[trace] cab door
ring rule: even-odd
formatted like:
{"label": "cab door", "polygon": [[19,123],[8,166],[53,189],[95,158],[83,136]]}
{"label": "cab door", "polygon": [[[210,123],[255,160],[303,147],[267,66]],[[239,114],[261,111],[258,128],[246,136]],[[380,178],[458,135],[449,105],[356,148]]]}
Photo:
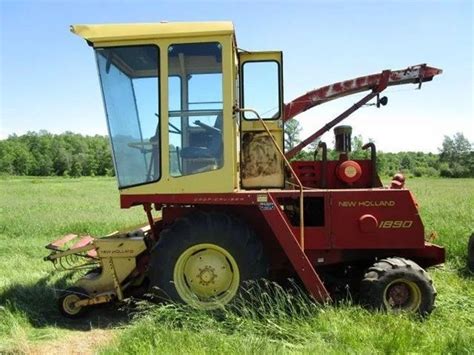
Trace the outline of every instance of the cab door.
{"label": "cab door", "polygon": [[[283,105],[283,88],[282,52],[239,52],[240,94],[240,107],[255,110],[265,123],[280,148],[284,152]],[[240,129],[241,133],[240,140],[241,164],[240,168],[241,188],[246,189],[284,188],[284,162],[264,126],[255,114],[248,112],[242,112],[240,119]]]}

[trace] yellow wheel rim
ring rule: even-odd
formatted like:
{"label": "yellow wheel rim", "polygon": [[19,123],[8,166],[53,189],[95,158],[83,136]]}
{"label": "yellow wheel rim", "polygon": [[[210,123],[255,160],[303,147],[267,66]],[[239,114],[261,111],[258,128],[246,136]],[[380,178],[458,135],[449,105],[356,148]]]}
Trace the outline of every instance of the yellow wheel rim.
{"label": "yellow wheel rim", "polygon": [[79,313],[80,312],[82,307],[80,306],[75,306],[76,302],[80,301],[81,299],[78,295],[74,294],[70,294],[63,298],[62,304],[63,310],[67,313],[71,315],[75,315]]}
{"label": "yellow wheel rim", "polygon": [[185,250],[180,256],[175,264],[174,273],[174,282],[177,291],[182,300],[191,306],[202,309],[215,309],[221,307],[231,301],[237,293],[240,282],[240,277],[238,265],[232,255],[225,249],[214,244],[203,243],[191,247]]}
{"label": "yellow wheel rim", "polygon": [[420,289],[415,282],[404,279],[396,279],[387,285],[384,291],[383,299],[385,306],[388,310],[410,312],[416,312],[420,307],[422,298]]}

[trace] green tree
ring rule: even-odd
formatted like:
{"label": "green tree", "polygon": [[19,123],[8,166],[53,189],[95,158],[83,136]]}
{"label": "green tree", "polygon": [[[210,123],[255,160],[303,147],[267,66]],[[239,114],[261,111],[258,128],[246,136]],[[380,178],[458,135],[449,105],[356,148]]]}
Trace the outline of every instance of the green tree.
{"label": "green tree", "polygon": [[71,154],[67,151],[65,147],[61,146],[56,150],[54,157],[53,164],[53,166],[55,174],[59,176],[68,175],[69,172],[71,168]]}
{"label": "green tree", "polygon": [[295,146],[301,142],[300,138],[301,128],[299,123],[296,119],[292,119],[285,123],[284,130],[284,141],[285,151],[288,151],[295,147]]}
{"label": "green tree", "polygon": [[31,172],[31,168],[34,162],[33,157],[26,147],[19,144],[15,149],[14,155],[13,166],[14,167],[13,171],[15,175],[29,175]]}
{"label": "green tree", "polygon": [[474,153],[472,149],[472,145],[466,137],[462,133],[458,132],[453,137],[445,136],[440,151],[439,159],[441,163],[445,163],[441,172],[441,176],[450,177],[474,177]]}

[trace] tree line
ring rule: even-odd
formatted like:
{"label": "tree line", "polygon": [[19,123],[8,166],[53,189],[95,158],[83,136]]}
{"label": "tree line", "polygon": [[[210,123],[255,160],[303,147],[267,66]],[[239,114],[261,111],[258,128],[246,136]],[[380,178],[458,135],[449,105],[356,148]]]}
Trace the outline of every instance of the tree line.
{"label": "tree line", "polygon": [[45,131],[29,132],[21,136],[11,135],[6,139],[0,141],[0,174],[39,176],[113,176],[114,172],[108,137],[99,135],[91,136],[85,136],[69,132],[61,134],[52,134]]}
{"label": "tree line", "polygon": [[[89,136],[68,132],[61,134],[52,134],[45,131],[29,132],[21,136],[13,135],[4,140],[0,140],[0,174],[38,176],[114,176],[114,170],[108,137],[99,135]],[[377,152],[377,165],[380,176],[391,176],[400,171],[406,174],[414,176],[474,177],[474,156],[473,145],[466,139],[462,133],[458,133],[451,137],[446,136],[439,150],[439,154],[418,152],[407,152],[391,153]],[[351,155],[351,159],[369,159],[369,151],[362,150],[363,140],[362,136],[354,136]],[[307,149],[301,152],[294,158],[301,160],[314,160],[315,143]],[[297,127],[291,131],[291,140],[286,139],[286,149],[299,143],[299,128]],[[338,154],[333,150],[328,148],[328,159],[338,159]]]}
{"label": "tree line", "polygon": [[[474,177],[474,155],[473,146],[465,136],[461,133],[456,133],[453,137],[445,136],[438,154],[418,152],[402,152],[394,153],[377,151],[377,167],[378,173],[382,176],[393,176],[396,172],[401,172],[410,176],[444,177],[457,178]],[[359,135],[352,138],[352,151],[349,156],[353,159],[370,159],[370,150],[362,150],[364,139]],[[299,136],[301,129],[297,123],[292,126],[285,125],[286,134],[285,137],[285,146],[286,150],[290,149],[300,143]],[[315,142],[306,149],[295,156],[294,160],[312,160],[316,157],[314,155],[318,142]],[[330,148],[328,143],[328,159],[338,159],[339,153]],[[320,159],[320,155],[315,159]]]}

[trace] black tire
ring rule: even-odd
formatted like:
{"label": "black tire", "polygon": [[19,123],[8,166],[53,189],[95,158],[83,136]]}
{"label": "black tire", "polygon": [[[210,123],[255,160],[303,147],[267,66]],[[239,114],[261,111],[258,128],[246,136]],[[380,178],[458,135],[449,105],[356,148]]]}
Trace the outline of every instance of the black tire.
{"label": "black tire", "polygon": [[414,262],[403,258],[395,257],[382,259],[369,268],[365,274],[361,282],[360,297],[361,303],[371,309],[399,312],[417,313],[423,316],[430,314],[434,308],[436,293],[433,283],[427,272]]}
{"label": "black tire", "polygon": [[474,234],[472,234],[469,240],[468,247],[468,269],[472,272],[474,272]]}
{"label": "black tire", "polygon": [[[177,285],[178,280],[175,280],[175,265],[179,271],[180,256],[202,244],[211,244],[223,249],[231,255],[238,269],[239,281],[232,281],[237,289],[235,296],[242,290],[242,284],[249,280],[257,280],[268,276],[268,264],[263,250],[263,246],[260,240],[249,226],[241,220],[227,214],[215,212],[205,212],[197,211],[178,219],[168,228],[162,231],[158,241],[151,253],[149,273],[151,292],[161,298],[180,303],[191,303],[180,296]],[[209,306],[193,304],[197,308],[211,309],[218,308],[211,305],[211,300]],[[183,272],[186,285],[192,288]],[[232,300],[224,302],[230,303],[236,297],[232,296]],[[231,266],[232,272],[236,271],[233,266]]]}
{"label": "black tire", "polygon": [[78,287],[71,287],[62,292],[58,300],[58,308],[62,315],[68,318],[75,319],[82,317],[87,311],[88,307],[74,308],[71,304],[72,302],[89,298],[87,291],[82,288]]}

